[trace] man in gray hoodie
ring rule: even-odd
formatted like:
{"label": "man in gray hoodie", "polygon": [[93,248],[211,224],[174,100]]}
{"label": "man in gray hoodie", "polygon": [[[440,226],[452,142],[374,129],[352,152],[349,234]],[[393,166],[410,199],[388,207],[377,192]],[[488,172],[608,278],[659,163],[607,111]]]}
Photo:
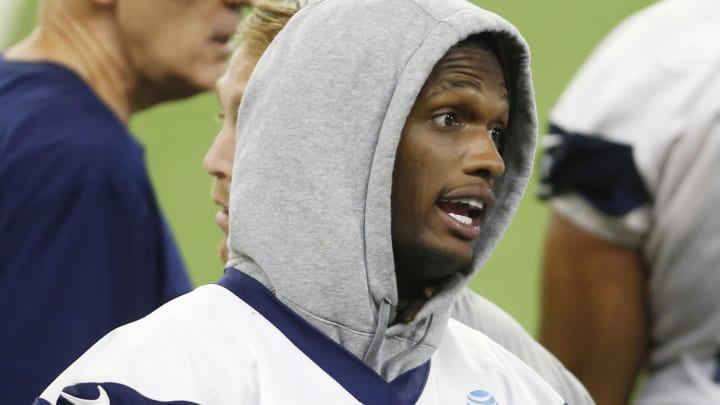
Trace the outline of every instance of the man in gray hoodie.
{"label": "man in gray hoodie", "polygon": [[[241,24],[237,34],[241,39],[225,73],[216,86],[223,113],[223,124],[205,158],[204,165],[207,172],[214,177],[212,192],[213,199],[221,208],[215,219],[225,235],[220,251],[220,258],[223,263],[228,261],[227,235],[229,224],[228,214],[229,197],[235,148],[235,132],[239,105],[254,66],[277,34],[297,11],[310,2],[302,0],[262,0],[254,2],[253,11]],[[586,390],[562,364],[540,345],[509,315],[488,300],[466,288],[455,302],[451,312],[451,317],[487,335],[530,366],[570,403],[577,405],[589,405],[593,402]]]}
{"label": "man in gray hoodie", "polygon": [[217,284],[198,288],[145,318],[110,333],[71,366],[42,395],[37,403],[80,403],[94,398],[104,402],[187,401],[194,403],[329,403],[418,404],[479,403],[564,404],[564,400],[534,371],[485,335],[450,318],[451,308],[465,286],[493,250],[513,216],[531,171],[537,129],[527,47],[517,30],[501,18],[461,0],[371,0],[355,1],[323,0],[300,11],[273,42],[254,70],[239,112],[230,209],[230,259],[224,276]]}

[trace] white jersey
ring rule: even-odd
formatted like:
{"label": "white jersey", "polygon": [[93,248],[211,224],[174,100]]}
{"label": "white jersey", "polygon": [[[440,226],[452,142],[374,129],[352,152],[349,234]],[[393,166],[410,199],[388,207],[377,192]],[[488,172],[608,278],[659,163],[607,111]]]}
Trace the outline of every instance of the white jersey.
{"label": "white jersey", "polygon": [[117,329],[97,343],[49,386],[36,404],[56,403],[60,397],[72,404],[152,403],[239,404],[429,404],[486,404],[559,405],[565,403],[534,371],[483,334],[452,319],[440,346],[428,363],[404,374],[391,382],[386,382],[359,359],[315,329],[289,310],[253,279],[237,271],[230,271],[231,280],[220,285],[207,285],[169,303],[144,319]]}
{"label": "white jersey", "polygon": [[573,374],[564,367],[560,361],[541,345],[512,317],[487,299],[466,288],[455,302],[453,306],[452,318],[476,330],[480,331],[494,341],[502,346],[533,369],[546,381],[570,404],[577,405],[594,405],[595,403],[585,388]]}
{"label": "white jersey", "polygon": [[619,26],[597,49],[568,88],[551,114],[551,134],[545,138],[546,159],[543,163],[543,184],[541,193],[553,198],[553,207],[581,227],[607,240],[639,249],[650,269],[649,298],[652,315],[650,375],[638,404],[720,404],[720,372],[717,364],[720,342],[720,219],[717,210],[720,200],[720,133],[720,3],[716,0],[666,0],[635,15]]}

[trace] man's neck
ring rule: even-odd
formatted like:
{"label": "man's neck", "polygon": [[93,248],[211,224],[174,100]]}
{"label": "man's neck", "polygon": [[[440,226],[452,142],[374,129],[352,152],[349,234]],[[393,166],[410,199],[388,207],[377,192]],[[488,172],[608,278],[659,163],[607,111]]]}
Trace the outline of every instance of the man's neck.
{"label": "man's neck", "polygon": [[418,282],[412,283],[402,277],[402,273],[396,273],[396,281],[398,289],[398,303],[396,316],[393,323],[408,323],[413,321],[426,302],[438,293],[448,279],[439,279],[431,283],[427,282]]}
{"label": "man's neck", "polygon": [[5,59],[17,61],[44,61],[58,63],[76,72],[111,110],[126,124],[134,110],[131,100],[138,80],[130,66],[128,58],[125,54],[110,16],[97,16],[93,18],[77,18],[71,10],[53,10],[52,18],[41,18],[42,22],[29,37],[6,51]]}

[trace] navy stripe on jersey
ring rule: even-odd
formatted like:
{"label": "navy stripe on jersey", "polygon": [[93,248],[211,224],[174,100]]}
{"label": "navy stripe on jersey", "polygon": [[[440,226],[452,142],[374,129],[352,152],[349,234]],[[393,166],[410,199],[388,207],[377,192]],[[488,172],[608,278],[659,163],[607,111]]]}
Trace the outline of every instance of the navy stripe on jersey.
{"label": "navy stripe on jersey", "polygon": [[388,383],[358,358],[311,325],[278,300],[268,289],[251,277],[233,268],[227,268],[223,276],[217,283],[232,292],[259,312],[282,332],[299,349],[348,391],[351,395],[364,404],[414,404],[422,393],[429,374],[430,362],[409,371]]}
{"label": "navy stripe on jersey", "polygon": [[[121,384],[115,383],[83,383],[64,388],[63,393],[67,394],[71,397],[61,395],[55,405],[82,405],[90,402],[95,403],[102,403],[148,405],[197,405],[196,403],[185,401],[172,401],[166,402],[149,399],[133,389]],[[49,401],[39,398],[32,405],[50,405]],[[77,399],[75,402],[73,398]]]}
{"label": "navy stripe on jersey", "polygon": [[546,150],[543,159],[543,167],[539,197],[545,199],[568,192],[578,193],[597,209],[609,215],[621,216],[649,202],[650,197],[634,162],[631,146],[610,141],[597,136],[569,132],[556,125],[550,124],[550,133],[559,140]]}

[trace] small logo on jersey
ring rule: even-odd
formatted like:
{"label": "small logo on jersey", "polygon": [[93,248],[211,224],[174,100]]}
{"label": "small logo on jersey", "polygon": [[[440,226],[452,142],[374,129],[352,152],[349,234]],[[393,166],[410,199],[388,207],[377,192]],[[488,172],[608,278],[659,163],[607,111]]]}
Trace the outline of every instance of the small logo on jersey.
{"label": "small logo on jersey", "polygon": [[102,386],[98,385],[97,388],[99,393],[98,398],[94,399],[85,399],[76,397],[64,392],[61,392],[60,395],[64,400],[73,405],[110,405],[110,399],[108,395]]}
{"label": "small logo on jersey", "polygon": [[494,397],[489,392],[482,390],[474,390],[468,394],[466,405],[498,405],[498,403]]}

